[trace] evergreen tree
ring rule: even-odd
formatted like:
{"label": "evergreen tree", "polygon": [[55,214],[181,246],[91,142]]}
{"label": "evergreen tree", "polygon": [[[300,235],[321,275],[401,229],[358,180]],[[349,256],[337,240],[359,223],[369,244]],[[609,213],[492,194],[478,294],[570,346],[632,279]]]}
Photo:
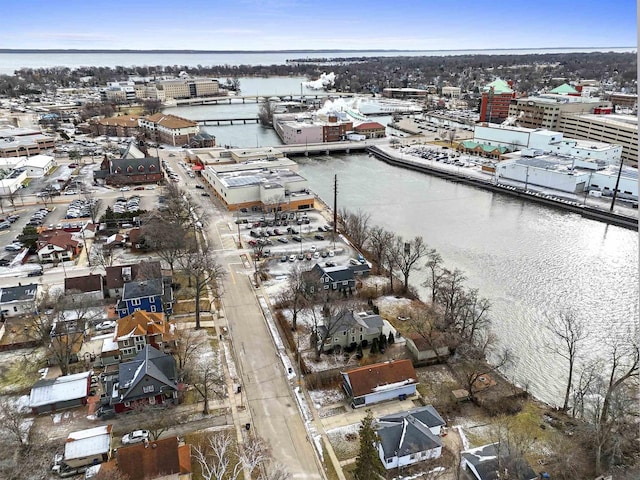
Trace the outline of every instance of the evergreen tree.
{"label": "evergreen tree", "polygon": [[379,440],[376,432],[373,427],[373,416],[371,410],[367,410],[367,416],[362,419],[359,431],[360,445],[359,453],[356,459],[356,468],[354,472],[354,476],[356,480],[376,480],[384,477],[385,470],[378,456],[376,445]]}
{"label": "evergreen tree", "polygon": [[387,337],[381,332],[379,336],[379,344],[381,349],[382,349],[386,348],[387,344]]}
{"label": "evergreen tree", "polygon": [[377,337],[375,338],[373,338],[371,345],[370,354],[374,355],[375,354],[379,353],[379,341]]}
{"label": "evergreen tree", "polygon": [[395,338],[393,334],[393,332],[390,332],[388,336],[388,340],[387,341],[389,345],[390,345],[394,344],[395,340]]}
{"label": "evergreen tree", "polygon": [[364,354],[363,353],[363,348],[361,343],[359,346],[358,344],[356,356],[358,359],[362,359]]}

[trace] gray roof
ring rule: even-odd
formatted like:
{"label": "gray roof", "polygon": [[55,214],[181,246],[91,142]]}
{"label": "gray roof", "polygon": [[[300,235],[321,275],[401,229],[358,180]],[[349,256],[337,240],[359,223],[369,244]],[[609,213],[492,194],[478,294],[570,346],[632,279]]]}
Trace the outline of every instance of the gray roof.
{"label": "gray roof", "polygon": [[[161,173],[160,162],[158,158],[154,157],[146,157],[142,158],[123,158],[110,160],[110,174],[117,174],[116,169],[121,168],[121,175],[133,175],[154,173],[153,174]],[[128,166],[132,166],[132,172],[127,172]],[[143,168],[143,170],[139,170],[139,166]]]}
{"label": "gray roof", "polygon": [[132,361],[121,363],[119,366],[119,386],[120,390],[126,390],[121,400],[126,399],[137,384],[146,376],[153,378],[159,383],[169,386],[173,389],[177,389],[177,384],[176,380],[177,374],[175,360],[171,356],[162,353],[150,345],[146,345]]}
{"label": "gray roof", "polygon": [[[384,324],[383,319],[378,315],[368,312],[356,312],[352,311],[343,312],[333,317],[331,321],[333,334],[353,329],[351,328],[363,327],[364,331],[368,335],[381,332]],[[323,324],[319,329],[326,331],[326,327]]]}
{"label": "gray roof", "polygon": [[[461,452],[462,457],[473,466],[479,475],[479,480],[498,480],[501,466],[509,472],[509,478],[516,480],[535,480],[537,477],[535,473],[524,459],[510,455],[505,444],[498,449],[498,443],[494,443]],[[498,460],[498,454],[500,458],[500,463]]]}
{"label": "gray roof", "polygon": [[311,274],[320,277],[320,278],[325,275],[329,277],[332,282],[355,281],[354,272],[350,268],[346,266],[326,267],[321,266],[320,264],[316,264],[310,271]]}
{"label": "gray roof", "polygon": [[29,284],[27,285],[22,285],[10,287],[6,287],[0,288],[0,304],[2,304],[17,301],[23,301],[34,300],[36,295],[38,284]]}
{"label": "gray roof", "polygon": [[93,372],[83,372],[77,374],[62,376],[52,379],[43,379],[38,381],[34,384],[30,393],[29,407],[31,408],[59,403],[86,397],[89,392],[89,385],[88,378]]}
{"label": "gray roof", "polygon": [[428,405],[426,406],[420,407],[402,412],[382,417],[378,420],[392,422],[396,421],[399,422],[404,418],[410,416],[414,418],[427,427],[432,428],[445,425],[446,423],[433,406]]}
{"label": "gray roof", "polygon": [[381,418],[376,425],[376,429],[383,449],[385,458],[402,457],[415,453],[427,451],[442,446],[440,438],[432,433],[428,427],[427,427],[411,415],[407,415],[396,419],[392,421],[383,421]]}
{"label": "gray roof", "polygon": [[122,301],[126,300],[144,297],[163,295],[163,282],[161,278],[155,278],[141,281],[136,281],[125,283],[123,288]]}

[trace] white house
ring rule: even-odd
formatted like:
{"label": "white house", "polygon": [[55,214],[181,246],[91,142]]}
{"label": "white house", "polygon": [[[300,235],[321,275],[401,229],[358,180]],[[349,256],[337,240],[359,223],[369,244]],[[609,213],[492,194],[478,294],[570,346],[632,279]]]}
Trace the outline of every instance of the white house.
{"label": "white house", "polygon": [[417,463],[426,460],[440,457],[442,452],[441,429],[446,423],[431,404],[430,405],[378,418],[375,425],[379,440],[377,447],[380,459],[386,469],[397,468]]}
{"label": "white house", "polygon": [[22,285],[20,284],[17,286],[0,288],[0,307],[2,316],[7,317],[11,317],[34,313],[36,309],[37,291],[39,285],[35,284]]}

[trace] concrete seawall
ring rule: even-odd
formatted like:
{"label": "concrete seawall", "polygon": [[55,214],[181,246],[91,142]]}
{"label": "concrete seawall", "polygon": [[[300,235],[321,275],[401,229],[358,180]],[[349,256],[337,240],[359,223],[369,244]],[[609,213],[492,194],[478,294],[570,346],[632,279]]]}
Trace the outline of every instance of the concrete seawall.
{"label": "concrete seawall", "polygon": [[489,190],[495,192],[517,197],[562,210],[577,213],[587,218],[638,231],[638,219],[588,206],[578,204],[574,202],[560,200],[532,192],[528,192],[521,188],[487,182],[480,179],[443,170],[402,158],[396,157],[374,146],[366,148],[368,152],[388,164],[436,176],[451,181]]}

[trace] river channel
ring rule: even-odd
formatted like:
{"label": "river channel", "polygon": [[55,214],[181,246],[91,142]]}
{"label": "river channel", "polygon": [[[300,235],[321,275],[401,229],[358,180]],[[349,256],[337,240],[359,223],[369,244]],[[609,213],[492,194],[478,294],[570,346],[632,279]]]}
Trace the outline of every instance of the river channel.
{"label": "river channel", "polygon": [[[371,214],[372,223],[382,225],[406,238],[422,236],[429,245],[439,251],[449,269],[457,268],[465,272],[470,287],[476,288],[492,302],[492,326],[499,345],[508,347],[515,353],[516,361],[505,373],[510,380],[527,387],[533,395],[553,405],[561,402],[567,370],[561,359],[550,354],[548,346],[553,339],[544,328],[546,318],[567,309],[586,319],[590,336],[583,346],[584,354],[593,357],[602,353],[602,345],[607,339],[626,336],[638,318],[638,236],[635,232],[521,200],[387,165],[363,153],[328,157],[298,158],[301,173],[309,179],[310,187],[328,203],[332,202],[333,175],[338,174],[339,208],[360,209]],[[282,144],[274,132],[255,124],[206,127],[218,139],[218,144],[245,147]],[[258,104],[168,108],[164,111],[193,119],[216,118],[257,113]],[[299,92],[301,78],[279,79],[277,92],[266,92],[277,85],[261,83],[266,79],[241,79],[241,87],[252,94],[261,92],[282,94]],[[425,299],[424,272],[417,272],[409,279]],[[389,119],[378,118],[381,123],[386,124]]]}

